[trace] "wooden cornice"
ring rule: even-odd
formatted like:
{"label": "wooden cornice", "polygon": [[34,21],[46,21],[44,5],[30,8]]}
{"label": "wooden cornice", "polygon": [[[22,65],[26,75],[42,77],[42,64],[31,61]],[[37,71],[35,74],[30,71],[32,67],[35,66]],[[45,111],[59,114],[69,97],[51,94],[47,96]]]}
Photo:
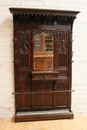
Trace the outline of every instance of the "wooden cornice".
{"label": "wooden cornice", "polygon": [[63,10],[54,10],[50,9],[52,10],[44,9],[38,9],[24,8],[9,8],[10,12],[14,15],[29,15],[34,16],[32,15],[37,16],[51,16],[64,17],[68,17],[69,18],[70,17],[74,19],[75,17],[76,19],[76,15],[80,12],[79,11],[75,11]]}

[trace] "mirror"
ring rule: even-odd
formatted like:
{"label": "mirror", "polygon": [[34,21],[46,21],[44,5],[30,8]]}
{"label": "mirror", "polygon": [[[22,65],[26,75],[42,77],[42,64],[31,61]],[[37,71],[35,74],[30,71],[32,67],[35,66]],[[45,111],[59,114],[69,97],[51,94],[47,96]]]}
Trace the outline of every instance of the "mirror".
{"label": "mirror", "polygon": [[54,39],[53,36],[50,35],[43,32],[43,33],[36,34],[34,37],[34,69],[52,69],[53,67],[53,43]]}

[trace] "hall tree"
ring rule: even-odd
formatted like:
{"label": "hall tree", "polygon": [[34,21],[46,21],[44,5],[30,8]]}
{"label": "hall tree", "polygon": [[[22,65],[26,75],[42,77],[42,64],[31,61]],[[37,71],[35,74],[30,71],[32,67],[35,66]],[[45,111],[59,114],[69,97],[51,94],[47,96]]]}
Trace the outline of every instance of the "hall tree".
{"label": "hall tree", "polygon": [[10,8],[10,12],[11,12],[13,16],[14,40],[13,39],[14,45],[14,62],[15,88],[13,93],[15,96],[15,122],[28,121],[38,120],[59,119],[69,118],[72,119],[73,117],[73,113],[71,110],[71,93],[73,92],[72,87],[72,54],[73,56],[72,47],[72,33],[73,23],[76,16],[79,12],[77,11],[55,10],[37,9],[15,8]]}

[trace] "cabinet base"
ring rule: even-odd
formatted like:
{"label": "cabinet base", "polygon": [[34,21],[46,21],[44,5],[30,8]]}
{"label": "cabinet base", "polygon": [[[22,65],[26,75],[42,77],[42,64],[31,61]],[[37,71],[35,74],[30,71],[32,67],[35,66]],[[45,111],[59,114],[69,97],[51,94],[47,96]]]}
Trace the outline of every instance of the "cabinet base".
{"label": "cabinet base", "polygon": [[71,112],[68,110],[51,110],[47,111],[40,111],[26,112],[17,112],[15,116],[15,122],[19,122],[34,121],[49,120],[64,119],[73,119],[74,115],[73,116],[73,112]]}

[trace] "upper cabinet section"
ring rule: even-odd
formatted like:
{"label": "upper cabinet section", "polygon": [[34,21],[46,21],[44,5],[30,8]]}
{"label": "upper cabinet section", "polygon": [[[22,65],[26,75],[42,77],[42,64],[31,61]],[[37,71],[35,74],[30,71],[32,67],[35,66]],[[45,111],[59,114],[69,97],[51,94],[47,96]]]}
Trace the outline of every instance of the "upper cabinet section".
{"label": "upper cabinet section", "polygon": [[[69,64],[68,61],[71,61],[71,55],[70,51],[69,51],[71,47],[70,43],[72,42],[72,32],[73,22],[79,12],[77,11],[57,10],[38,9],[16,8],[9,8],[10,12],[13,14],[14,30],[14,43],[16,43],[20,46],[16,48],[16,44],[14,45],[15,49],[15,59],[18,59],[18,66],[16,67],[24,69],[29,69],[31,68],[35,70],[51,70],[63,66],[61,67],[67,66],[67,68]],[[20,52],[19,58],[18,55],[16,53],[18,52],[16,51]]]}
{"label": "upper cabinet section", "polygon": [[16,22],[22,24],[26,24],[24,23],[33,25],[35,24],[36,25],[40,24],[38,25],[66,25],[71,24],[72,26],[73,22],[73,21],[76,17],[76,15],[80,12],[76,11],[71,11],[55,10],[39,9],[35,9],[19,8],[10,8],[10,12],[13,14],[14,18],[14,22]]}

